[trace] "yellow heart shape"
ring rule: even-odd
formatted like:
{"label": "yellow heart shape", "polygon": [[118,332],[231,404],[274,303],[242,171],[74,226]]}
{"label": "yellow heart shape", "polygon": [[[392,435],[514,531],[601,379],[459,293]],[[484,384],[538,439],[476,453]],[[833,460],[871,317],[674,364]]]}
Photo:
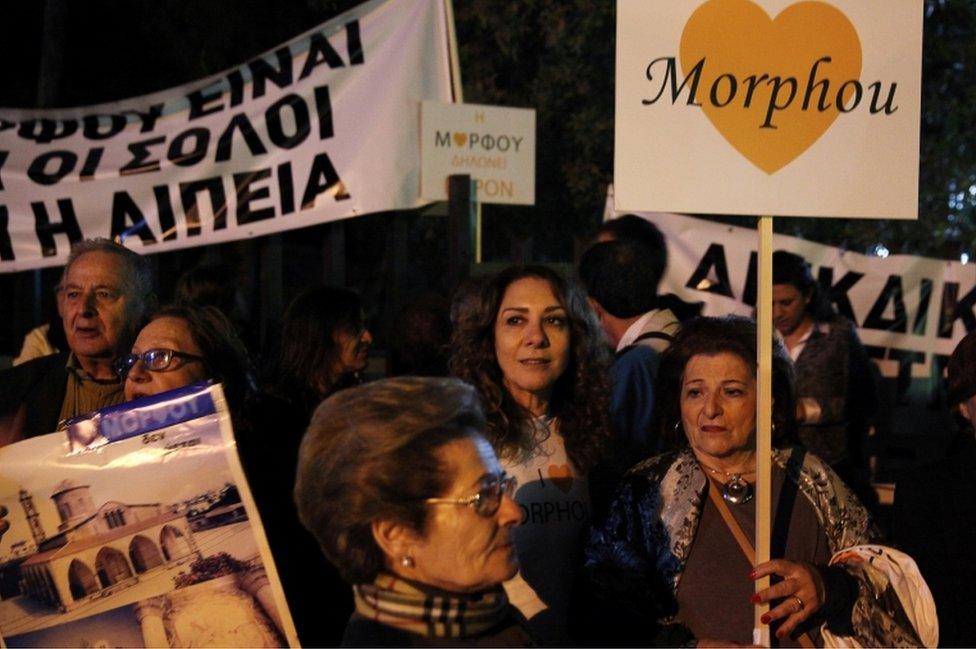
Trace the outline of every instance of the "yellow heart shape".
{"label": "yellow heart shape", "polygon": [[[722,136],[745,157],[768,174],[774,173],[801,155],[829,129],[838,116],[837,93],[846,81],[859,79],[862,61],[860,39],[852,23],[841,11],[823,1],[805,1],[790,5],[773,19],[752,0],[708,0],[693,13],[684,27],[680,47],[680,63],[685,76],[704,58],[697,97],[705,114]],[[790,87],[784,81],[789,78],[796,79],[796,95],[785,109],[775,111],[775,119],[769,116],[770,100],[784,105]],[[843,96],[846,104],[855,91],[848,85]],[[780,78],[779,98],[774,97],[778,87],[771,80]],[[731,80],[722,75],[730,75],[738,81],[734,92]],[[728,101],[724,107],[713,103],[713,89],[719,104]],[[830,85],[817,85],[822,79]],[[831,59],[817,64],[824,56]]]}
{"label": "yellow heart shape", "polygon": [[459,133],[455,132],[453,135],[453,139],[457,147],[463,147],[467,141],[467,134],[463,133]]}

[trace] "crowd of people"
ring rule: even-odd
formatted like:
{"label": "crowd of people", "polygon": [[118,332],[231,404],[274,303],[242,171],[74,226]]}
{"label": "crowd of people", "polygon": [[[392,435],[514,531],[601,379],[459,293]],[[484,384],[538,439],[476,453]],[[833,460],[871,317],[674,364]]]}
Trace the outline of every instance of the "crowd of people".
{"label": "crowd of people", "polygon": [[[702,307],[657,291],[667,263],[666,245],[656,227],[633,215],[607,222],[570,279],[545,266],[519,265],[464,283],[453,299],[410,319],[451,333],[435,360],[405,363],[443,376],[397,376],[363,383],[372,338],[360,298],[354,291],[328,286],[309,286],[286,308],[273,354],[257,368],[234,315],[233,297],[209,295],[206,276],[187,277],[174,304],[157,306],[147,260],[107,239],[75,244],[56,293],[63,341],[0,374],[0,445],[55,431],[76,415],[206,380],[223,384],[240,454],[299,635],[304,646],[572,645],[713,646],[751,645],[755,606],[770,606],[762,619],[777,646],[904,646],[972,644],[976,639],[964,587],[974,571],[967,553],[972,527],[935,518],[952,491],[947,517],[975,510],[973,434],[943,465],[906,478],[905,496],[899,486],[890,539],[873,522],[862,448],[876,403],[871,365],[852,325],[826,305],[804,259],[786,251],[774,256],[772,560],[757,565],[752,540],[755,529],[757,338],[755,322],[740,316],[701,317]],[[976,417],[976,334],[963,340],[949,364],[949,395],[967,422]],[[924,537],[931,525],[946,530],[938,549]],[[756,592],[753,581],[767,575],[771,586]]]}

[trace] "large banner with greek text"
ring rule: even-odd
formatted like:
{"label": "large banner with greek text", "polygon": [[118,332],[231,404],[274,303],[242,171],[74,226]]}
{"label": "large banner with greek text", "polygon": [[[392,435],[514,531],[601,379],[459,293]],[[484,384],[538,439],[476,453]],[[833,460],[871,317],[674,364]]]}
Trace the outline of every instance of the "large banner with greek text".
{"label": "large banner with greek text", "polygon": [[70,421],[66,431],[25,440],[0,449],[0,634],[6,647],[297,647],[297,637],[257,511],[235,449],[230,417],[220,386],[199,384],[101,410]]}
{"label": "large banner with greek text", "polygon": [[[933,376],[933,358],[941,363],[966,333],[976,328],[976,263],[962,263],[908,255],[868,256],[777,233],[774,237],[774,249],[799,253],[812,265],[813,273],[838,312],[853,321],[864,344],[885,375],[895,375],[900,363],[910,362],[914,377]],[[672,293],[689,302],[704,302],[703,315],[755,314],[758,237],[754,230],[676,214],[640,213],[655,224],[666,237],[669,255],[668,270],[660,286],[660,293]],[[608,217],[614,215],[608,198]]]}
{"label": "large banner with greek text", "polygon": [[243,65],[195,83],[135,99],[74,109],[25,111],[0,109],[0,272],[63,264],[72,241],[95,237],[121,237],[141,254],[240,239],[380,211],[418,207],[420,203],[419,113],[422,100],[453,102],[447,24],[443,0],[372,0]]}
{"label": "large banner with greek text", "polygon": [[618,210],[789,216],[850,217],[917,219],[923,0],[673,0],[667,1],[617,0],[616,102],[614,183]]}

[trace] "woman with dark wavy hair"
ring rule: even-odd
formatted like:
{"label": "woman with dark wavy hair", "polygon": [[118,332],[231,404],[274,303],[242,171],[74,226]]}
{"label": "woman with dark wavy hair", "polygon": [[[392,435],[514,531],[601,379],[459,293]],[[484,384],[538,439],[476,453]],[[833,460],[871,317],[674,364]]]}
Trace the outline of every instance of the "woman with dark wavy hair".
{"label": "woman with dark wavy hair", "polygon": [[607,416],[609,393],[607,377],[609,358],[599,326],[580,289],[544,266],[511,266],[483,284],[479,299],[459,316],[452,343],[451,370],[456,376],[475,386],[481,396],[487,420],[486,435],[498,454],[504,468],[520,482],[515,498],[523,511],[523,524],[514,533],[522,567],[521,573],[505,585],[513,604],[521,610],[545,645],[569,642],[566,629],[570,592],[582,546],[583,532],[590,518],[589,472],[600,460],[609,439]]}

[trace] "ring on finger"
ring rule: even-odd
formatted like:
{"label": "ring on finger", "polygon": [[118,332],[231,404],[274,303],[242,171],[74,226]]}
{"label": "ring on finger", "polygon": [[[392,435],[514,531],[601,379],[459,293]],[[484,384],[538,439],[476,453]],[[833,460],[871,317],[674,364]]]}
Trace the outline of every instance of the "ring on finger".
{"label": "ring on finger", "polygon": [[797,595],[795,594],[792,596],[798,607],[796,611],[797,612],[799,612],[803,610],[805,605],[804,601]]}

